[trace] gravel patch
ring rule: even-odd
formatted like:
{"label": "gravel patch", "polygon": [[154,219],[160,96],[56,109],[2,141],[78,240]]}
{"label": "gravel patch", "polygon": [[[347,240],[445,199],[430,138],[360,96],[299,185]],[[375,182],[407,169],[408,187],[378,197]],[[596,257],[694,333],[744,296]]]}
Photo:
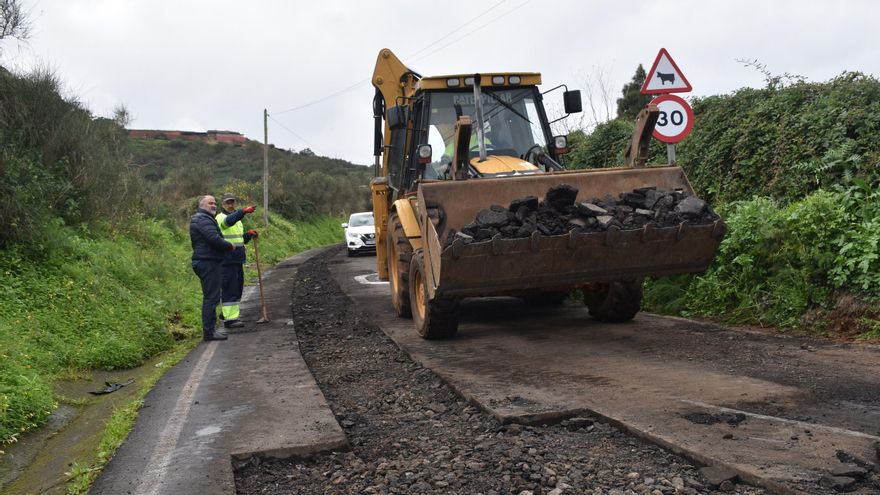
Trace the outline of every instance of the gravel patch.
{"label": "gravel patch", "polygon": [[457,395],[430,370],[414,362],[360,312],[334,282],[325,265],[334,253],[316,257],[299,268],[291,300],[296,334],[304,356],[349,441],[351,451],[321,455],[306,459],[269,460],[257,458],[235,473],[238,494],[516,494],[558,494],[651,495],[733,493],[758,495],[766,492],[712,472],[710,480],[700,472],[699,466],[590,417],[579,417],[548,426],[503,425]]}

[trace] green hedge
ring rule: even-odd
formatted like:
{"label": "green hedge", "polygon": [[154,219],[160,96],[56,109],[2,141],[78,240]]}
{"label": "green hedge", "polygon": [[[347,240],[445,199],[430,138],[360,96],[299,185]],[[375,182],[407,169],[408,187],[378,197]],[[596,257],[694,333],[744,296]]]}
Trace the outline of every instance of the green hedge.
{"label": "green hedge", "polygon": [[[880,312],[873,310],[880,298],[880,197],[876,191],[880,180],[880,81],[860,73],[846,73],[825,83],[796,82],[784,87],[775,80],[764,89],[744,88],[733,93],[694,99],[695,124],[692,134],[677,146],[677,158],[698,194],[711,202],[730,226],[714,264],[705,275],[663,278],[646,284],[645,308],[659,312],[716,317],[725,321],[791,327],[805,325],[849,325],[847,332],[873,338],[880,338]],[[600,125],[590,134],[572,133],[569,168],[621,165],[634,123],[615,120]],[[854,296],[860,302],[851,322],[832,314],[840,300]],[[651,163],[663,163],[665,157],[661,143],[653,142]]]}
{"label": "green hedge", "polygon": [[696,118],[693,133],[678,146],[678,156],[698,194],[715,203],[724,203],[758,196],[767,196],[786,202],[796,200],[811,192],[837,184],[850,185],[854,177],[860,177],[872,185],[880,181],[880,86],[878,79],[858,73],[845,73],[831,81],[823,83],[798,82],[789,86],[760,89],[745,88],[730,94],[694,99],[693,106]]}
{"label": "green hedge", "polygon": [[[806,317],[817,311],[827,314],[833,310],[840,294],[854,294],[864,301],[872,301],[848,328],[839,329],[848,333],[873,338],[880,337],[877,331],[880,314],[875,303],[880,300],[880,193],[872,192],[863,182],[862,187],[818,191],[785,206],[765,197],[729,204],[722,212],[730,231],[721,244],[716,261],[705,274],[696,277],[686,276],[651,281],[646,285],[645,298],[646,306],[662,312],[717,317],[732,323],[749,323],[785,327],[802,326]],[[819,329],[828,324],[848,322],[819,322]]]}

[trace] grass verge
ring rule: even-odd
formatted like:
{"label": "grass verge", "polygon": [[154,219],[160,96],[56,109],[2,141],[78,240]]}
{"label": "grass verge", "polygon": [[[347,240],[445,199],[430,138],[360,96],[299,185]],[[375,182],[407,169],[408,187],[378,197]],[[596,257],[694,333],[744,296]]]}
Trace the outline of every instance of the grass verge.
{"label": "grass verge", "polygon": [[[76,459],[69,473],[69,492],[83,493],[128,434],[146,395],[158,378],[198,343],[200,291],[189,261],[191,252],[187,233],[156,219],[142,219],[123,229],[109,226],[78,227],[56,222],[34,246],[18,246],[0,253],[0,296],[8,302],[0,307],[0,447],[15,442],[25,433],[42,425],[61,401],[69,403],[72,399],[54,394],[52,384],[59,379],[87,375],[90,370],[128,369],[166,351],[170,357],[142,385],[135,399],[116,409],[106,426],[99,449],[92,459]],[[342,240],[341,218],[324,217],[308,222],[292,222],[273,214],[268,227],[260,228],[259,246],[262,265],[267,268],[281,260],[302,251]],[[246,271],[250,281],[257,277],[252,244]]]}
{"label": "grass verge", "polygon": [[135,397],[115,410],[107,422],[96,453],[91,459],[76,460],[72,463],[70,471],[64,474],[68,477],[67,492],[72,495],[77,495],[86,493],[103,468],[127,437],[132,428],[147,395],[159,379],[170,369],[179,362],[194,348],[198,345],[198,339],[188,339],[179,343],[165,354],[160,364],[141,381]]}

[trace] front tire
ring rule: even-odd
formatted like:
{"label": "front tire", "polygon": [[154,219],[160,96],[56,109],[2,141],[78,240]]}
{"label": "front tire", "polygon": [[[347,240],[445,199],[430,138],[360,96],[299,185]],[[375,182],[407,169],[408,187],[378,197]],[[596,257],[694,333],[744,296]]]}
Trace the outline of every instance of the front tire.
{"label": "front tire", "polygon": [[412,257],[410,265],[410,300],[412,304],[412,315],[417,331],[421,337],[430,340],[453,339],[457,332],[459,313],[459,307],[458,300],[454,299],[435,298],[429,301],[428,296],[427,280],[425,276],[424,265],[424,259],[422,250],[418,250]]}
{"label": "front tire", "polygon": [[590,315],[601,322],[616,323],[632,320],[636,314],[640,311],[642,295],[642,280],[636,281],[626,281],[596,284],[592,287],[584,290],[584,302],[588,307]]}
{"label": "front tire", "polygon": [[396,213],[392,213],[389,219],[386,257],[392,298],[392,303],[396,313],[400,317],[406,318],[412,315],[410,302],[409,275],[410,263],[412,256],[412,247],[404,232],[401,221]]}

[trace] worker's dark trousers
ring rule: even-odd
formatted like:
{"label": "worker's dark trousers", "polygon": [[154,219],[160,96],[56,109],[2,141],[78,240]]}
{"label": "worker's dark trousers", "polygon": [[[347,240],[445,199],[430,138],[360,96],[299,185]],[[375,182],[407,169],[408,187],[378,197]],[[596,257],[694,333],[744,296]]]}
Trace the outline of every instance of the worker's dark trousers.
{"label": "worker's dark trousers", "polygon": [[240,306],[244,281],[242,264],[224,264],[222,267],[222,315],[227,323],[240,319]]}
{"label": "worker's dark trousers", "polygon": [[203,297],[202,308],[202,319],[203,331],[206,336],[214,333],[216,322],[216,308],[221,300],[221,296],[222,274],[220,261],[202,260],[192,260],[192,266],[194,271],[200,279]]}

